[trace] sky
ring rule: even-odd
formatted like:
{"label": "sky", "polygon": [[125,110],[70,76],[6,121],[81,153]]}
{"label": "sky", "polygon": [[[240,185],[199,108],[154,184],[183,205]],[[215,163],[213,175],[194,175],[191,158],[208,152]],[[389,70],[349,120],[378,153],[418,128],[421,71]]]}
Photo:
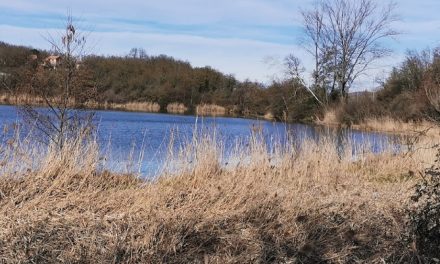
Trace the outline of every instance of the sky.
{"label": "sky", "polygon": [[[48,34],[55,35],[64,26],[67,13],[71,12],[81,30],[88,32],[88,49],[91,53],[99,55],[127,55],[132,47],[144,48],[149,55],[165,54],[188,62],[197,67],[210,66],[227,74],[231,74],[240,80],[246,79],[267,83],[282,76],[281,60],[287,55],[293,53],[301,59],[306,69],[306,77],[310,77],[311,59],[299,44],[302,34],[300,11],[309,8],[313,0],[127,0],[121,1],[108,0],[0,0],[0,41],[50,50],[50,46],[45,39]],[[398,0],[396,13],[401,19],[392,26],[402,33],[398,38],[386,43],[394,50],[393,55],[383,60],[356,84],[356,89],[363,90],[373,87],[376,77],[383,78],[392,66],[398,65],[407,50],[419,50],[440,45],[440,31],[439,0]]]}

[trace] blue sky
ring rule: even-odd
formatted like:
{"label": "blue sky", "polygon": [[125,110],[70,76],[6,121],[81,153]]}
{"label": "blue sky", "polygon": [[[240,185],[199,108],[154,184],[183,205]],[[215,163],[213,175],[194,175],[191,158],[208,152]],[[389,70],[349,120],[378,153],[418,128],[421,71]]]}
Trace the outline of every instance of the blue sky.
{"label": "blue sky", "polygon": [[[78,0],[74,1],[58,0],[0,0],[0,40],[11,43],[51,49],[42,36],[53,34],[63,26],[67,10],[70,10],[83,29],[91,32],[89,39],[90,52],[101,55],[126,55],[132,47],[142,47],[151,55],[165,54],[190,62],[195,66],[209,65],[221,71],[235,75],[240,80],[248,79],[266,82],[279,77],[282,72],[279,63],[283,57],[290,53],[294,53],[301,58],[307,69],[311,63],[308,57],[298,44],[301,32],[299,10],[309,7],[313,0],[153,0],[126,0],[122,1],[108,0]],[[440,10],[440,0],[402,0],[397,2],[398,6],[396,12],[402,19],[393,26],[404,34],[388,44],[395,50],[393,56],[381,61],[373,71],[356,85],[361,89],[375,85],[372,80],[377,76],[382,77],[390,66],[397,65],[402,59],[407,49],[420,49],[440,45],[440,18],[437,14]]]}

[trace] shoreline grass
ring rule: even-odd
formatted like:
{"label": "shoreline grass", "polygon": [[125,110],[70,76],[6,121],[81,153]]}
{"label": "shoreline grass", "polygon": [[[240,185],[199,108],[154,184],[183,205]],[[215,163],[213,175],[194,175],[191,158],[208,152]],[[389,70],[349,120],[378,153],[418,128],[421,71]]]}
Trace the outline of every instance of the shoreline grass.
{"label": "shoreline grass", "polygon": [[[83,106],[88,109],[111,110],[127,111],[148,112],[155,113],[160,112],[160,105],[155,102],[138,102],[116,103],[107,102],[87,101]],[[16,95],[12,96],[7,94],[2,94],[0,97],[0,104],[7,105],[20,106],[24,105],[39,106],[46,107],[47,104],[44,98],[39,96],[32,96],[25,94]],[[75,101],[71,100],[67,103],[72,107],[76,107]],[[55,98],[47,98],[51,102],[55,102],[59,99]]]}
{"label": "shoreline grass", "polygon": [[[440,130],[436,124],[427,120],[416,122],[406,122],[394,119],[390,117],[368,118],[358,124],[352,124],[349,126],[340,122],[337,117],[335,110],[330,110],[325,112],[323,118],[316,117],[312,124],[320,126],[337,127],[349,127],[357,130],[371,132],[380,132],[394,134],[401,134],[413,136],[422,135],[432,137],[440,137]],[[87,102],[84,106],[88,109],[125,111],[134,112],[159,113],[161,109],[160,105],[156,102],[133,102],[121,103],[97,102]],[[7,94],[0,94],[0,104],[7,105],[19,106],[28,104],[34,106],[47,106],[43,97],[33,97],[24,94],[12,96]],[[226,108],[218,105],[210,104],[205,104],[196,106],[195,114],[202,116],[228,116],[228,112]],[[167,114],[184,114],[188,112],[188,108],[183,103],[169,103],[166,108]],[[264,116],[256,118],[271,121],[276,121],[272,113],[268,112]],[[253,118],[250,116],[243,116],[243,118]],[[69,103],[74,106],[74,102]]]}
{"label": "shoreline grass", "polygon": [[[22,146],[12,144],[1,151],[6,161],[0,171],[0,240],[0,262],[13,263],[29,262],[166,263],[217,263],[221,262],[248,263],[350,263],[357,262],[372,263],[410,261],[417,254],[404,243],[406,206],[420,171],[434,159],[434,150],[421,147],[410,153],[397,154],[391,149],[377,155],[363,149],[354,161],[349,141],[345,142],[346,152],[337,151],[334,139],[324,138],[319,141],[305,141],[301,148],[279,145],[269,154],[266,143],[256,136],[247,146],[240,146],[233,156],[240,162],[225,167],[221,155],[222,144],[211,134],[196,137],[176,153],[171,153],[165,167],[173,168],[154,180],[143,180],[133,175],[120,175],[99,170],[101,158],[96,141],[73,140],[60,153],[51,148],[41,151],[24,141]],[[183,165],[176,173],[176,163]]]}
{"label": "shoreline grass", "polygon": [[167,112],[167,113],[174,114],[183,114],[188,111],[188,109],[183,103],[179,103],[176,102],[168,104],[166,108]]}
{"label": "shoreline grass", "polygon": [[212,104],[204,104],[200,105],[197,105],[196,109],[196,113],[197,115],[206,116],[223,116],[227,115],[227,109],[224,107],[218,105]]}
{"label": "shoreline grass", "polygon": [[426,136],[435,138],[440,137],[440,130],[437,124],[434,123],[427,120],[416,122],[406,122],[389,117],[373,117],[367,118],[359,123],[348,125],[341,123],[338,119],[335,111],[327,111],[322,119],[316,118],[315,124],[323,126],[336,127],[349,127],[353,129],[362,131],[371,132],[378,132],[394,134],[399,134],[413,136]]}

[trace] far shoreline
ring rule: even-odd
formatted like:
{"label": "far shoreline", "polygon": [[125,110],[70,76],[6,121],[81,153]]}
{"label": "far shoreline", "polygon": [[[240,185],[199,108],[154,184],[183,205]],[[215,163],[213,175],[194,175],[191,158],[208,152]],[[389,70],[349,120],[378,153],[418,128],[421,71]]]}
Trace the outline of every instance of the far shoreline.
{"label": "far shoreline", "polygon": [[[440,137],[440,128],[432,122],[427,121],[415,122],[405,122],[389,118],[378,118],[366,120],[362,123],[349,125],[338,122],[329,122],[326,120],[321,120],[317,117],[312,121],[297,120],[292,122],[287,122],[274,119],[267,119],[264,115],[258,116],[252,116],[234,115],[226,114],[222,115],[212,114],[208,114],[198,115],[193,112],[188,111],[183,113],[162,111],[158,111],[134,110],[125,108],[85,107],[80,110],[93,111],[112,112],[148,114],[178,116],[189,116],[197,118],[225,118],[244,119],[276,123],[284,123],[288,125],[295,124],[300,124],[318,127],[335,129],[339,130],[348,129],[361,132],[374,133],[381,133],[393,135],[410,136],[419,136]],[[0,102],[0,106],[20,107],[24,104],[16,104],[3,102]],[[38,107],[45,108],[46,106],[42,104],[33,104],[32,107]]]}

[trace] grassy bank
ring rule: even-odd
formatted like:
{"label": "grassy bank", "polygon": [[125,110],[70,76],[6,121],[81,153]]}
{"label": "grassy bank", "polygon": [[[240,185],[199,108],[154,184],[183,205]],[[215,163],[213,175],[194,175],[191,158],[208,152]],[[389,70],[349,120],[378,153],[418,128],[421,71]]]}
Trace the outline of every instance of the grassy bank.
{"label": "grassy bank", "polygon": [[361,150],[354,161],[349,141],[345,142],[346,152],[338,152],[334,141],[328,138],[305,142],[301,149],[280,146],[269,156],[264,143],[256,137],[251,144],[241,147],[226,164],[221,155],[222,146],[214,137],[202,136],[183,146],[180,152],[170,154],[162,176],[153,181],[142,180],[133,175],[116,175],[99,169],[103,158],[99,154],[96,142],[73,141],[68,144],[62,152],[35,146],[30,142],[8,142],[2,149],[3,160],[0,170],[0,262],[11,263],[57,262],[136,263],[268,263],[350,263],[357,262],[374,263],[408,261],[415,260],[416,251],[405,243],[405,209],[419,173],[435,157],[432,149],[418,148],[411,153],[394,154],[392,148],[379,155],[373,155],[367,150]]}
{"label": "grassy bank", "polygon": [[389,133],[396,134],[404,134],[412,136],[416,136],[420,135],[432,137],[440,137],[440,129],[436,123],[426,120],[416,122],[414,121],[407,121],[407,122],[393,118],[384,116],[382,117],[369,117],[350,124],[344,123],[334,110],[329,110],[324,113],[323,118],[316,118],[315,124],[334,127],[348,127],[359,130],[366,131],[372,131]]}

